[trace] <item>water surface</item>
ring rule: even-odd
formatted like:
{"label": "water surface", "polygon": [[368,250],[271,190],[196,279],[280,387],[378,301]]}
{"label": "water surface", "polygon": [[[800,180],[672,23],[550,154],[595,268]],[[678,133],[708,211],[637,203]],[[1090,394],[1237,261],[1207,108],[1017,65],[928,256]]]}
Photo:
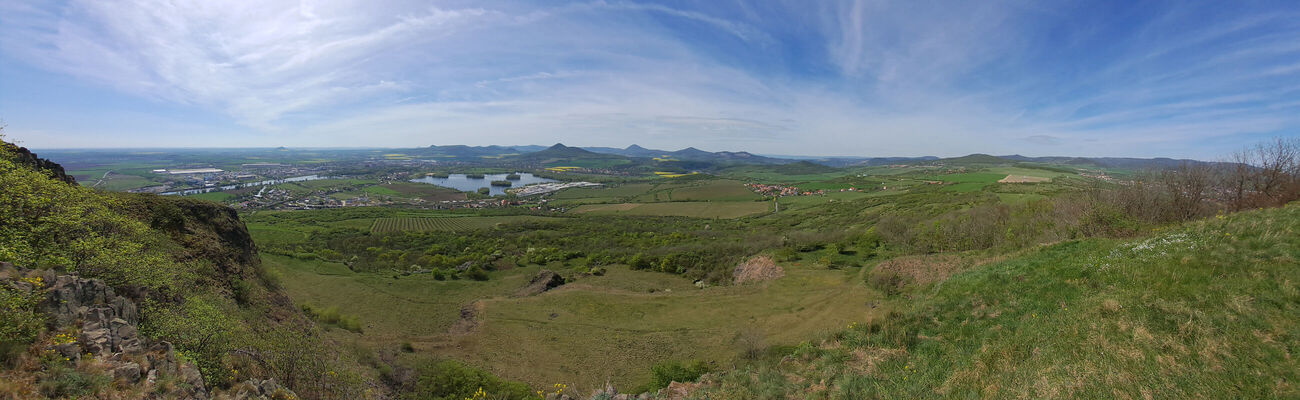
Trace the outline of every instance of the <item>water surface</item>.
{"label": "water surface", "polygon": [[411,182],[426,183],[467,192],[472,192],[484,187],[488,187],[492,196],[503,195],[507,189],[538,183],[555,182],[555,180],[539,177],[529,173],[515,173],[521,176],[519,180],[511,180],[512,186],[508,187],[490,186],[491,181],[498,180],[506,180],[507,174],[485,174],[484,179],[475,179],[469,178],[464,174],[451,174],[445,178],[429,176],[411,180]]}

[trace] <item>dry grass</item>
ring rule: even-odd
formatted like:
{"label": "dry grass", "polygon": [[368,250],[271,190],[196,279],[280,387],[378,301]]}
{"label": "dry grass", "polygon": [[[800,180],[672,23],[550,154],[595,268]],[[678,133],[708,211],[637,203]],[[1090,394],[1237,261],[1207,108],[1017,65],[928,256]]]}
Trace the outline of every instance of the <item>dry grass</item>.
{"label": "dry grass", "polygon": [[904,278],[906,283],[914,284],[923,286],[943,281],[970,265],[958,255],[945,254],[906,256],[894,258],[877,264],[873,273],[891,274]]}
{"label": "dry grass", "polygon": [[735,284],[742,284],[752,282],[759,282],[781,278],[785,275],[784,271],[781,267],[776,265],[772,257],[765,255],[753,257],[738,265],[733,272],[734,280]]}

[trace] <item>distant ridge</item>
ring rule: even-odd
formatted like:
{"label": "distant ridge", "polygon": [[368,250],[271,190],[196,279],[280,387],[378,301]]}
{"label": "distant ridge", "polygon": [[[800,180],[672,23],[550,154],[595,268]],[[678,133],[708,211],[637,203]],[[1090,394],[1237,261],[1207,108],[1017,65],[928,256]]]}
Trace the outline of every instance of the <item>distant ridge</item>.
{"label": "distant ridge", "polygon": [[514,159],[533,161],[567,159],[599,159],[622,158],[621,156],[616,155],[596,153],[577,147],[566,146],[560,143],[558,143],[543,150],[519,155],[511,157]]}
{"label": "distant ridge", "polygon": [[680,161],[731,162],[755,163],[764,164],[783,164],[793,162],[795,160],[761,156],[742,151],[735,152],[729,151],[710,152],[691,147],[674,151],[650,149],[634,144],[625,148],[599,147],[589,147],[583,148],[592,152],[642,158],[665,157]]}
{"label": "distant ridge", "polygon": [[1005,164],[1015,162],[1012,160],[986,154],[977,153],[959,157],[947,158],[936,160],[936,162],[941,162],[955,164]]}
{"label": "distant ridge", "polygon": [[999,156],[977,153],[959,157],[942,158],[933,156],[909,157],[854,157],[848,156],[826,157],[778,155],[759,155],[743,151],[725,151],[711,152],[692,147],[672,151],[647,148],[634,143],[624,148],[606,147],[574,147],[558,143],[550,146],[528,145],[502,146],[433,145],[423,148],[412,149],[411,154],[419,156],[450,157],[464,160],[508,156],[529,159],[583,158],[604,159],[615,156],[634,158],[664,158],[668,161],[691,162],[715,164],[787,164],[804,161],[830,167],[874,166],[896,164],[913,164],[940,161],[951,164],[987,165],[1029,162],[1070,165],[1084,167],[1141,169],[1146,168],[1172,168],[1184,163],[1216,163],[1189,159],[1056,156],[1030,157],[1017,154]]}
{"label": "distant ridge", "polygon": [[1162,157],[1152,158],[1099,157],[1077,157],[1061,156],[1029,157],[1018,155],[1008,155],[1001,158],[1018,161],[1050,163],[1113,168],[1127,168],[1131,169],[1150,168],[1169,168],[1176,167],[1184,163],[1197,164],[1217,164],[1216,162],[1185,159],[1175,159]]}

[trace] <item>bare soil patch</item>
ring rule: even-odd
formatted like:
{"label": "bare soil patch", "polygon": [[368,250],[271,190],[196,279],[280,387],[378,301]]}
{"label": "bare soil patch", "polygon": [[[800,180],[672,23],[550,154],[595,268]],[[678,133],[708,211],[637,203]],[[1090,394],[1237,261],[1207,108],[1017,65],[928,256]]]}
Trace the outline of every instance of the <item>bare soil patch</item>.
{"label": "bare soil patch", "polygon": [[1050,178],[1019,175],[1007,175],[1009,176],[997,181],[1000,183],[1030,183],[1047,182],[1051,180]]}
{"label": "bare soil patch", "polygon": [[449,328],[449,333],[455,335],[466,335],[474,332],[478,330],[480,324],[480,320],[485,308],[485,304],[481,301],[475,301],[460,308],[460,318]]}

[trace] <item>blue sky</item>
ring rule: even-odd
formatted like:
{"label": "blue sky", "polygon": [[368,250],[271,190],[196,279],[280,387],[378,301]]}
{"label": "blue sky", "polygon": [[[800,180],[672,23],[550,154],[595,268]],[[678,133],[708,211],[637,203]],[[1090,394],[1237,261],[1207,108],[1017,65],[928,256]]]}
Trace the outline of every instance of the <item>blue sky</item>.
{"label": "blue sky", "polygon": [[378,146],[406,147],[436,144],[565,144],[747,151],[770,154],[881,156],[986,153],[1040,155],[1217,157],[1270,136],[1300,136],[1300,2],[1111,1],[622,1],[203,1],[19,0],[0,3],[0,113],[8,138],[35,148],[139,147]]}

